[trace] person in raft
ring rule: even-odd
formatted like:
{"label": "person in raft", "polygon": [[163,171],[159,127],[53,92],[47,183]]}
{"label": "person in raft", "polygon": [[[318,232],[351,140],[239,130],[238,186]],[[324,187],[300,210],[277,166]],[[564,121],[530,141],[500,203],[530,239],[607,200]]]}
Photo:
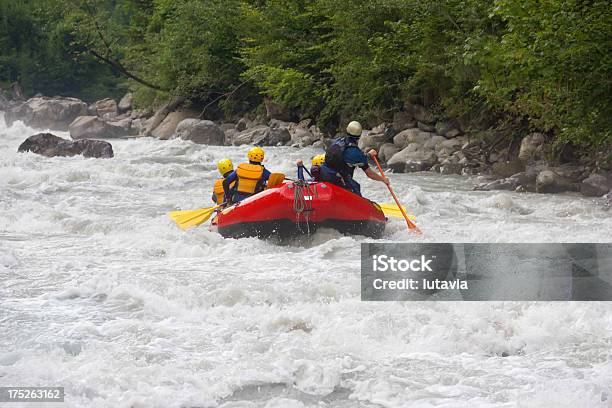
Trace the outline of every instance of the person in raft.
{"label": "person in raft", "polygon": [[[247,156],[250,163],[242,163],[223,180],[223,188],[225,196],[230,199],[227,203],[235,203],[240,201],[265,189],[266,185],[271,173],[261,164],[264,159],[264,150],[260,147],[253,147],[248,151]],[[231,187],[234,182],[236,183],[234,187]]]}
{"label": "person in raft", "polygon": [[[320,174],[320,166],[324,163],[325,159],[325,154],[320,154],[312,158],[310,171],[308,172],[311,178],[309,181],[317,182],[321,181]],[[304,181],[305,179],[304,172],[305,168],[302,160],[297,160],[296,164],[298,168],[297,173],[297,178]]]}
{"label": "person in raft", "polygon": [[[353,178],[355,168],[361,168],[365,173],[368,178],[389,184],[389,180],[385,177],[380,175],[372,170],[369,166],[367,155],[358,148],[358,140],[362,133],[362,127],[360,123],[356,121],[351,121],[346,128],[347,136],[335,139],[326,151],[324,164],[320,168],[320,174],[321,180],[335,184],[361,196],[360,185]],[[372,157],[376,157],[377,152],[373,149],[367,153]]]}
{"label": "person in raft", "polygon": [[[223,181],[232,173],[234,169],[233,164],[230,159],[223,159],[218,162],[217,165],[218,170],[222,177],[216,180],[214,184],[213,192],[212,197],[213,202],[220,204],[224,203],[226,195],[224,191],[223,185]],[[227,197],[231,197],[235,183],[230,184],[230,191]]]}

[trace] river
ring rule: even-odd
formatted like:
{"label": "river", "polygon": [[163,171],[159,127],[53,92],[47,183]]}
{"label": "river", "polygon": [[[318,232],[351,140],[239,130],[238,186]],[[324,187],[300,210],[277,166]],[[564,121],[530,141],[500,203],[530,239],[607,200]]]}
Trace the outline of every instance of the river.
{"label": "river", "polygon": [[[10,129],[0,120],[0,386],[64,386],[67,401],[54,407],[428,407],[612,407],[612,304],[599,302],[361,302],[359,291],[360,244],[367,238],[342,236],[333,231],[320,231],[310,238],[284,243],[254,239],[224,239],[204,226],[183,233],[166,215],[167,211],[209,206],[216,161],[227,156],[236,163],[245,157],[246,147],[208,147],[179,140],[163,141],[146,138],[113,141],[114,159],[52,158],[15,152],[22,141],[36,131],[18,122]],[[474,242],[609,242],[612,229],[612,211],[606,211],[602,201],[572,194],[546,195],[472,191],[474,178],[418,173],[389,175],[399,197],[425,233],[420,237],[408,232],[404,223],[396,219],[389,225],[383,241]],[[266,166],[275,171],[295,173],[294,160],[311,158],[315,149],[266,148]],[[358,176],[366,196],[380,202],[392,201],[383,185]]]}

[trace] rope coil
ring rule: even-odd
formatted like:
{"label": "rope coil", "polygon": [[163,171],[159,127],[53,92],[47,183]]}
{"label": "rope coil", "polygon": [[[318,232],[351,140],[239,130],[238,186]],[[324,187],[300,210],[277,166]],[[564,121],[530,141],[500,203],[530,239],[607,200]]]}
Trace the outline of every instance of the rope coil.
{"label": "rope coil", "polygon": [[301,230],[300,223],[300,219],[303,215],[307,230],[307,234],[310,235],[309,217],[311,212],[313,211],[312,205],[313,197],[318,197],[316,188],[311,187],[309,183],[303,180],[298,180],[293,182],[294,188],[294,192],[293,209],[296,214],[296,227]]}

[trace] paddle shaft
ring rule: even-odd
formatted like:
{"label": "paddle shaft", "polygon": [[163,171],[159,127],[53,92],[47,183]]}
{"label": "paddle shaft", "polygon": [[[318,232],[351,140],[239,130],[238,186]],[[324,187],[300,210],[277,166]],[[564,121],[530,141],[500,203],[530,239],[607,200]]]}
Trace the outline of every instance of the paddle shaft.
{"label": "paddle shaft", "polygon": [[[413,223],[409,219],[394,192],[390,184],[386,184],[388,189],[397,205],[403,216],[406,221],[407,225],[410,230],[415,230],[418,234],[422,233],[420,229]],[[376,156],[371,156],[376,164],[379,171],[382,176],[385,177],[384,172]]]}

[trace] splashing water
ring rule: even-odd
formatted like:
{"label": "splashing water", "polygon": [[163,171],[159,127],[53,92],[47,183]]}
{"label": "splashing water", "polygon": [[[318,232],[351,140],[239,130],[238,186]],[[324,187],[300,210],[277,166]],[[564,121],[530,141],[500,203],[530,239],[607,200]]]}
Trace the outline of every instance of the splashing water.
{"label": "splashing water", "polygon": [[[18,123],[9,129],[0,121],[0,386],[65,386],[67,407],[408,407],[612,407],[612,313],[608,303],[506,302],[405,302],[368,303],[359,301],[359,244],[368,240],[323,230],[311,237],[282,245],[256,239],[224,239],[204,226],[184,233],[166,216],[167,211],[209,206],[216,160],[227,157],[238,163],[245,155],[245,147],[209,147],[178,140],[162,141],[145,138],[113,141],[114,159],[52,158],[16,153],[19,143],[36,131]],[[390,174],[393,187],[425,233],[418,237],[406,231],[405,222],[395,219],[387,229],[384,241],[479,242],[607,242],[612,228],[612,219],[600,201],[573,195],[545,195],[471,191],[472,178],[423,174]],[[316,149],[266,148],[266,164],[271,170],[294,174],[296,158],[309,159]],[[392,201],[383,185],[358,176],[364,193],[376,202]]]}

